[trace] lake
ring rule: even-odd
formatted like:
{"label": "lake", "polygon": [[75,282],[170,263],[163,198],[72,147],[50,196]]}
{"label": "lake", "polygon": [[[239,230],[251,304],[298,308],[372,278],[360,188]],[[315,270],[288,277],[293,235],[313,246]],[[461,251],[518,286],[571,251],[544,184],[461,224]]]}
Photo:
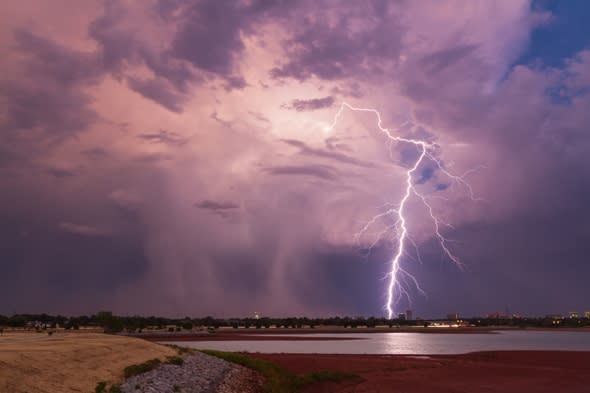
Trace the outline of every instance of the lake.
{"label": "lake", "polygon": [[453,333],[449,334],[441,333],[362,333],[340,334],[309,334],[304,337],[320,337],[362,338],[362,340],[300,341],[221,341],[175,342],[171,344],[200,349],[211,349],[225,351],[236,351],[270,353],[311,353],[334,354],[401,354],[412,355],[445,354],[459,354],[477,351],[508,350],[549,350],[572,351],[590,351],[590,332],[560,331],[500,331],[493,334],[485,334],[471,333],[467,334]]}

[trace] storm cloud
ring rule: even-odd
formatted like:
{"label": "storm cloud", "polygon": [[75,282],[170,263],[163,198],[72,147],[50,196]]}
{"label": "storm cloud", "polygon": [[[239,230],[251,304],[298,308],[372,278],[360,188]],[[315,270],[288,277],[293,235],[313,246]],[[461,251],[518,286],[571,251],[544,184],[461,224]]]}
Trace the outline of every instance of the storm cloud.
{"label": "storm cloud", "polygon": [[290,104],[285,106],[286,108],[293,109],[299,112],[312,111],[332,107],[335,101],[335,99],[331,96],[327,96],[327,97],[311,99],[306,100],[298,99],[293,100]]}
{"label": "storm cloud", "polygon": [[[375,1],[361,3],[256,1],[238,2],[166,0],[143,3],[111,1],[82,4],[59,0],[60,6],[18,3],[1,5],[0,68],[0,290],[0,312],[92,313],[101,310],[144,314],[242,316],[258,311],[266,315],[367,315],[383,313],[385,277],[394,248],[394,217],[382,215],[367,232],[361,230],[376,215],[396,208],[407,182],[405,175],[419,153],[414,145],[393,142],[378,128],[375,113],[342,111],[332,127],[341,102],[380,110],[382,125],[394,136],[424,139],[436,147],[412,179],[443,223],[440,229],[465,268],[462,272],[442,255],[428,211],[414,195],[406,207],[412,244],[404,258],[404,269],[415,277],[428,295],[424,298],[410,279],[405,285],[413,300],[400,299],[398,309],[414,308],[414,316],[439,317],[451,312],[475,316],[506,309],[523,314],[563,313],[587,307],[588,254],[590,181],[590,112],[590,42],[554,60],[550,48],[536,48],[548,57],[527,58],[538,31],[550,31],[561,16],[525,0],[499,3]],[[471,189],[447,174],[462,176]],[[72,23],[64,24],[64,13],[71,13]]]}

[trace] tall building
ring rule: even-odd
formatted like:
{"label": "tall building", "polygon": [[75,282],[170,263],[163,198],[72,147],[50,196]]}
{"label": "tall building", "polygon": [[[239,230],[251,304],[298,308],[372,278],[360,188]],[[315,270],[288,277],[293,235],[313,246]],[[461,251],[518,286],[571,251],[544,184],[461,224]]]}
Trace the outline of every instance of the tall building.
{"label": "tall building", "polygon": [[405,315],[406,313],[406,319],[408,320],[412,320],[413,318],[413,311],[411,309],[407,309]]}
{"label": "tall building", "polygon": [[401,320],[406,320],[406,314],[404,313],[399,313],[398,315],[398,319]]}
{"label": "tall building", "polygon": [[458,313],[454,312],[456,313],[451,313],[447,314],[447,319],[450,320],[455,320],[455,321],[459,319],[459,317]]}
{"label": "tall building", "polygon": [[590,319],[590,311],[586,311],[584,314],[584,318],[586,318]]}

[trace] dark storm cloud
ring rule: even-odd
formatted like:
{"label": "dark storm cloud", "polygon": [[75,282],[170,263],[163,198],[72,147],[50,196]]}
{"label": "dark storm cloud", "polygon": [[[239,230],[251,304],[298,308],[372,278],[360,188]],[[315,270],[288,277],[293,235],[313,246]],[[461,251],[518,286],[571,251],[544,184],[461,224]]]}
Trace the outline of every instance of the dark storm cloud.
{"label": "dark storm cloud", "polygon": [[[588,236],[589,211],[586,202],[590,197],[590,166],[586,157],[590,144],[587,131],[589,118],[580,111],[590,103],[589,92],[576,93],[576,99],[566,104],[552,100],[550,93],[552,87],[570,83],[580,86],[584,85],[581,65],[587,63],[583,56],[576,56],[563,70],[536,68],[514,67],[492,94],[474,93],[468,84],[460,86],[466,63],[473,65],[481,60],[470,58],[444,63],[444,72],[455,78],[456,86],[427,95],[411,90],[423,107],[429,107],[440,116],[439,124],[472,145],[484,142],[496,157],[495,163],[474,177],[484,176],[486,185],[480,196],[486,199],[487,215],[483,218],[444,233],[459,242],[455,249],[462,257],[468,269],[464,274],[435,266],[416,267],[416,275],[422,279],[423,287],[434,296],[419,300],[419,307],[430,310],[428,314],[435,316],[437,310],[459,310],[466,315],[479,315],[507,309],[517,313],[541,315],[586,308],[582,299],[586,297],[580,277],[590,275],[590,268],[586,262],[589,251],[582,239]],[[433,261],[441,258],[437,243],[432,241],[423,252],[423,259]],[[473,302],[466,303],[462,298],[464,293],[473,293]],[[428,169],[418,181],[433,176]],[[476,56],[468,51],[460,56]],[[424,77],[419,66],[415,71]],[[442,285],[452,281],[456,286]],[[436,187],[447,189],[447,185],[442,184]]]}
{"label": "dark storm cloud", "polygon": [[174,157],[172,155],[165,153],[146,153],[138,155],[134,159],[135,161],[148,164],[151,163],[156,163],[164,161],[169,161],[173,160]]}
{"label": "dark storm cloud", "polygon": [[306,100],[300,99],[296,99],[291,101],[291,103],[287,105],[283,105],[284,108],[291,109],[300,112],[312,111],[332,107],[335,101],[331,95],[326,97]]}
{"label": "dark storm cloud", "polygon": [[324,158],[333,160],[348,164],[354,165],[366,168],[371,168],[375,166],[371,163],[362,161],[355,158],[342,153],[313,148],[307,145],[303,142],[298,140],[287,139],[283,139],[282,142],[297,148],[300,150],[300,154],[313,157]]}
{"label": "dark storm cloud", "polygon": [[[436,240],[432,240],[420,248],[424,265],[412,264],[408,268],[416,277],[420,277],[422,287],[427,293],[427,297],[414,297],[414,307],[427,317],[443,317],[446,312],[455,312],[467,316],[485,316],[489,313],[496,312],[504,313],[507,308],[512,313],[530,315],[563,314],[572,310],[583,310],[587,308],[585,279],[590,273],[590,268],[586,262],[590,249],[587,242],[582,240],[589,235],[586,223],[590,218],[588,211],[559,205],[556,209],[540,214],[526,212],[497,221],[488,221],[473,223],[445,232],[449,238],[462,240],[455,248],[467,263],[465,272],[442,262],[443,258]],[[539,194],[542,203],[555,203],[552,199]],[[577,197],[579,203],[590,195],[587,191]],[[471,301],[465,302],[464,295],[470,293]]]}
{"label": "dark storm cloud", "polygon": [[104,236],[110,236],[111,232],[107,230],[101,228],[85,225],[68,222],[62,222],[59,224],[59,228],[64,231],[70,233],[83,236],[88,236],[92,237],[99,236],[99,237]]}
{"label": "dark storm cloud", "polygon": [[[121,226],[116,220],[109,223],[118,227],[117,236],[112,236],[109,230],[96,225],[58,220],[63,214],[80,217],[85,214],[75,210],[75,201],[64,207],[63,202],[52,208],[51,198],[47,192],[39,192],[39,188],[28,189],[11,182],[10,190],[2,190],[0,197],[8,204],[0,213],[0,268],[2,274],[0,297],[6,301],[2,302],[2,313],[15,312],[83,313],[104,308],[118,289],[140,278],[148,269],[148,262],[143,249],[143,241],[139,228]],[[94,210],[99,206],[90,207],[86,202],[85,209]],[[20,195],[21,199],[10,198],[11,194]],[[76,199],[85,199],[80,193]],[[103,209],[102,214],[109,215]]]}
{"label": "dark storm cloud", "polygon": [[76,172],[69,170],[61,168],[49,168],[44,170],[44,172],[54,177],[59,178],[64,178],[73,177],[77,175]]}
{"label": "dark storm cloud", "polygon": [[184,13],[181,28],[176,35],[171,46],[171,55],[188,61],[200,69],[225,76],[231,76],[234,72],[234,60],[237,53],[243,50],[244,45],[239,35],[247,16],[240,12],[238,2],[221,2],[213,0],[208,0],[193,3]]}
{"label": "dark storm cloud", "polygon": [[233,127],[233,123],[230,121],[225,120],[219,117],[219,116],[215,110],[210,116],[210,118],[214,120],[223,126],[228,128],[232,128]]}
{"label": "dark storm cloud", "polygon": [[90,108],[91,98],[80,91],[50,83],[46,84],[42,82],[31,86],[28,82],[17,83],[19,82],[0,81],[0,95],[11,98],[6,106],[7,116],[7,121],[2,128],[13,130],[25,130],[38,127],[46,131],[48,136],[62,136],[69,133],[82,131],[95,121],[97,117],[94,111]]}
{"label": "dark storm cloud", "polygon": [[325,180],[329,180],[334,181],[339,178],[334,169],[330,167],[322,165],[302,165],[300,166],[278,166],[264,169],[264,172],[268,173],[275,176],[309,176],[319,178]]}
{"label": "dark storm cloud", "polygon": [[384,295],[382,289],[375,283],[380,281],[385,274],[383,262],[389,257],[385,249],[376,249],[369,260],[364,260],[358,249],[346,247],[322,246],[307,250],[305,254],[299,257],[299,263],[304,265],[305,269],[294,269],[287,273],[290,278],[288,286],[300,297],[300,301],[310,309],[318,310],[323,315],[356,316],[383,315],[383,311],[380,306],[380,300]]}
{"label": "dark storm cloud", "polygon": [[[384,70],[377,64],[379,60],[396,62],[401,48],[401,41],[404,31],[396,18],[384,18],[384,12],[387,7],[387,2],[368,2],[365,7],[356,7],[352,5],[344,5],[339,9],[328,9],[338,16],[337,23],[327,24],[322,11],[303,17],[298,24],[293,26],[294,34],[284,42],[288,60],[271,70],[271,76],[275,78],[293,78],[302,81],[313,76],[325,80],[334,80],[350,77],[365,77],[370,74],[383,74]],[[358,24],[362,25],[361,29],[351,27]]]}
{"label": "dark storm cloud", "polygon": [[193,206],[210,212],[220,217],[231,221],[235,221],[239,216],[239,212],[240,206],[232,202],[225,201],[221,202],[209,200],[204,200],[194,204]]}
{"label": "dark storm cloud", "polygon": [[[126,26],[125,22],[136,17],[128,7],[118,1],[105,1],[103,14],[89,25],[89,35],[100,44],[103,68],[117,77],[126,79],[129,87],[143,96],[156,102],[174,112],[181,112],[183,103],[188,99],[186,94],[190,83],[198,82],[203,79],[191,69],[189,65],[174,58],[167,52],[163,52],[152,47],[152,43],[143,39],[138,31]],[[156,75],[150,79],[141,79],[129,73],[128,66],[145,65]],[[163,21],[155,19],[145,22],[160,26]]]}
{"label": "dark storm cloud", "polygon": [[151,133],[147,133],[138,135],[138,138],[145,140],[149,142],[162,144],[174,146],[181,146],[187,143],[187,139],[183,138],[178,134],[174,132],[165,130],[160,130],[157,132]]}
{"label": "dark storm cloud", "polygon": [[14,149],[8,146],[2,147],[0,144],[0,168],[4,168],[16,166],[25,162],[26,162],[26,158],[21,153],[14,151]]}
{"label": "dark storm cloud", "polygon": [[[125,78],[130,88],[147,98],[156,102],[174,112],[181,112],[184,104],[189,98],[189,87],[194,84],[202,83],[212,76],[221,77],[227,90],[242,89],[248,84],[239,71],[238,60],[244,49],[243,35],[251,33],[255,23],[273,11],[283,12],[291,6],[272,1],[255,1],[246,5],[238,2],[222,2],[214,0],[205,0],[196,2],[182,1],[159,1],[151,10],[158,16],[146,21],[164,30],[168,25],[172,24],[178,27],[163,48],[154,46],[152,42],[144,39],[141,34],[125,25],[126,21],[137,17],[130,8],[116,1],[105,1],[104,13],[90,25],[89,34],[101,45],[104,68],[116,76]],[[127,69],[129,65],[143,65],[149,68],[155,76],[150,79],[140,79],[129,74]]]}
{"label": "dark storm cloud", "polygon": [[471,54],[477,49],[477,45],[460,45],[449,48],[424,56],[420,61],[425,68],[430,72],[439,72],[448,67],[460,61]]}
{"label": "dark storm cloud", "polygon": [[237,62],[245,47],[241,35],[252,33],[256,23],[266,18],[283,15],[296,5],[295,2],[285,2],[281,0],[257,0],[250,2],[222,2],[214,0],[205,0],[197,2],[183,2],[187,6],[179,8],[182,12],[180,18],[180,28],[173,40],[170,49],[170,55],[176,58],[185,60],[198,68],[226,78],[230,88],[242,88],[246,85],[244,79],[240,76]]}
{"label": "dark storm cloud", "polygon": [[204,200],[197,203],[193,206],[203,209],[215,211],[220,211],[238,209],[240,205],[230,202],[219,202],[208,200]]}
{"label": "dark storm cloud", "polygon": [[[386,271],[391,252],[379,243],[365,259],[352,245],[354,226],[371,216],[373,207],[399,190],[379,153],[347,132],[347,121],[325,141],[315,133],[309,140],[283,139],[286,135],[309,136],[278,128],[311,116],[303,112],[334,107],[334,97],[353,97],[355,103],[378,107],[387,120],[407,110],[422,125],[399,131],[437,143],[449,168],[461,170],[488,159],[490,166],[468,178],[487,201],[481,206],[454,196],[458,190],[434,168],[421,166],[413,179],[419,184],[428,183],[450,199],[435,205],[457,228],[440,227],[468,268],[464,273],[441,260],[440,245],[426,233],[412,233],[421,247],[424,265],[407,263],[430,297],[414,297],[416,314],[436,318],[448,312],[475,314],[509,307],[516,312],[544,313],[584,307],[586,290],[590,185],[588,118],[589,55],[581,52],[558,68],[508,66],[515,55],[504,47],[529,34],[527,7],[464,7],[460,11],[434,3],[377,1],[355,2],[167,0],[145,3],[107,0],[86,31],[85,27],[65,25],[55,30],[55,18],[39,26],[44,35],[15,29],[14,45],[5,56],[10,68],[0,76],[0,167],[4,176],[0,192],[0,299],[0,311],[93,312],[102,309],[131,313],[244,315],[256,310],[280,315],[295,313],[381,314]],[[404,165],[414,163],[419,150],[407,145],[395,150]],[[268,109],[299,95],[316,99],[291,101],[293,112],[277,114]],[[264,79],[269,71],[274,81],[246,80],[246,75]],[[171,112],[154,111],[153,102]],[[59,20],[70,16],[57,9]]]}
{"label": "dark storm cloud", "polygon": [[103,148],[99,147],[95,147],[93,148],[85,149],[80,152],[80,154],[93,159],[99,159],[107,157],[109,155],[108,151]]}
{"label": "dark storm cloud", "polygon": [[269,119],[261,113],[252,111],[247,112],[254,118],[259,121],[265,123],[271,123]]}
{"label": "dark storm cloud", "polygon": [[266,257],[256,250],[246,250],[236,255],[229,254],[214,255],[213,271],[215,280],[222,286],[226,288],[231,288],[231,292],[241,295],[253,296],[251,299],[256,299],[266,294],[270,283],[270,274],[262,259]]}
{"label": "dark storm cloud", "polygon": [[92,52],[81,52],[70,49],[51,40],[37,35],[25,30],[16,30],[14,34],[17,49],[21,52],[29,56],[27,60],[24,64],[29,76],[33,78],[46,78],[46,82],[52,82],[62,87],[75,86],[92,81],[97,82],[97,78],[101,76],[102,70],[99,64],[97,55]]}
{"label": "dark storm cloud", "polygon": [[339,150],[348,152],[352,152],[352,148],[348,145],[342,142],[342,139],[335,137],[327,137],[325,141],[326,148],[329,150]]}
{"label": "dark storm cloud", "polygon": [[161,78],[147,79],[146,80],[133,77],[128,77],[127,82],[129,87],[146,98],[154,101],[171,111],[179,113],[182,112],[183,105],[186,100],[186,96],[178,93],[176,89],[165,79]]}
{"label": "dark storm cloud", "polygon": [[92,98],[80,88],[97,83],[101,71],[96,65],[96,58],[93,54],[75,51],[26,31],[19,30],[15,32],[16,49],[26,57],[20,62],[27,75],[27,79],[9,78],[4,77],[0,79],[0,95],[6,98],[5,121],[2,128],[11,131],[39,128],[47,132],[48,136],[57,137],[83,130],[97,120],[97,116],[90,106]]}
{"label": "dark storm cloud", "polygon": [[429,181],[433,177],[435,172],[437,168],[433,166],[428,166],[420,170],[420,177],[416,180],[415,181],[416,184],[424,184]]}

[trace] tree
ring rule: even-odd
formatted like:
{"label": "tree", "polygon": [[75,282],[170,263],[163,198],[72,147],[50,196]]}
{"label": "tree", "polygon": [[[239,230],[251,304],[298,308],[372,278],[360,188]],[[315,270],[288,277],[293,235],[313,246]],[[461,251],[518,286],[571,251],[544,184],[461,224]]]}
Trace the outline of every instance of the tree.
{"label": "tree", "polygon": [[108,311],[102,311],[97,314],[97,320],[104,329],[104,333],[117,333],[123,330],[124,326],[123,321],[118,316],[113,316],[112,312]]}

